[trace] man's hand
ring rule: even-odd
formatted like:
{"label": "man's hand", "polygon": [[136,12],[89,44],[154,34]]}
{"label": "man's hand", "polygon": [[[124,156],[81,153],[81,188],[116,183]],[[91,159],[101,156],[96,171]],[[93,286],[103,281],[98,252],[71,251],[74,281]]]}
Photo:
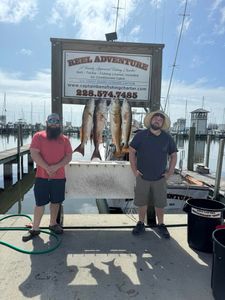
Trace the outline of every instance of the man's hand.
{"label": "man's hand", "polygon": [[167,181],[171,175],[172,175],[174,174],[168,171],[166,171],[163,175],[162,173],[163,178],[164,176]]}
{"label": "man's hand", "polygon": [[138,169],[135,174],[136,177],[140,176],[144,176],[143,175]]}
{"label": "man's hand", "polygon": [[51,165],[53,166],[48,166],[46,169],[47,174],[48,172],[49,177],[51,177],[56,173],[59,168],[57,165]]}

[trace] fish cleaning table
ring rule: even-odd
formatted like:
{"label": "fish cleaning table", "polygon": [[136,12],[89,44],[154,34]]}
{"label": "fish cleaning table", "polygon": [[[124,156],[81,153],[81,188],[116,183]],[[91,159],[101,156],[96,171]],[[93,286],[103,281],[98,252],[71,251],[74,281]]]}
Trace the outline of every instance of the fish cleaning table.
{"label": "fish cleaning table", "polygon": [[95,198],[102,199],[106,198],[119,199],[134,198],[134,193],[135,177],[132,172],[129,162],[123,161],[74,161],[69,164],[66,168],[66,175],[67,179],[66,184],[66,195],[75,198]]}

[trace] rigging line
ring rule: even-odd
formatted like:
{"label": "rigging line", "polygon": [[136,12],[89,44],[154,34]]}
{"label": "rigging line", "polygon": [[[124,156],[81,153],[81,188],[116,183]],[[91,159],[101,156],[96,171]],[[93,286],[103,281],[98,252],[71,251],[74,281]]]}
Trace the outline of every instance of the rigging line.
{"label": "rigging line", "polygon": [[182,21],[182,22],[180,30],[178,42],[175,55],[174,62],[172,66],[172,70],[169,83],[166,99],[164,109],[165,112],[166,108],[169,97],[170,90],[172,82],[174,71],[174,70],[176,66],[176,62],[181,39],[183,31],[184,23],[186,15],[187,5],[188,0],[186,0],[185,3],[184,12],[182,16],[183,16]]}

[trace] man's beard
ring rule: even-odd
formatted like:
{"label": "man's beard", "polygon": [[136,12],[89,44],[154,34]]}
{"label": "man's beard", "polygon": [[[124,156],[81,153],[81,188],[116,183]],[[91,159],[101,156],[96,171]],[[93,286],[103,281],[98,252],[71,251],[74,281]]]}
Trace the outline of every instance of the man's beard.
{"label": "man's beard", "polygon": [[151,124],[151,128],[154,130],[161,130],[161,126],[160,126],[156,124]]}
{"label": "man's beard", "polygon": [[61,128],[59,127],[55,128],[49,127],[46,128],[47,137],[49,140],[53,140],[58,138],[61,133]]}

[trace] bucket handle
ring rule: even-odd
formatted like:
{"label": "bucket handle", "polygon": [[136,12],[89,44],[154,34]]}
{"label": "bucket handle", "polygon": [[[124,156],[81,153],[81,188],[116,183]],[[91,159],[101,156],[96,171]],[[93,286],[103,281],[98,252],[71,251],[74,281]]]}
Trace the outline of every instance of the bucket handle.
{"label": "bucket handle", "polygon": [[190,213],[190,206],[186,201],[183,207],[183,211],[187,213]]}

